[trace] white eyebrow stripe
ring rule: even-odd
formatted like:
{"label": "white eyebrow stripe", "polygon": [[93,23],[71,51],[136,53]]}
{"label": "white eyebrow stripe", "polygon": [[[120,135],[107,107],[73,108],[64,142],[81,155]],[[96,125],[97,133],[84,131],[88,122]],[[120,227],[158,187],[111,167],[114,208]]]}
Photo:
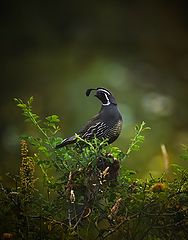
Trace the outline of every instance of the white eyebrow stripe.
{"label": "white eyebrow stripe", "polygon": [[107,90],[101,89],[96,90],[99,91],[97,90],[102,91],[108,94],[109,96],[110,94]]}

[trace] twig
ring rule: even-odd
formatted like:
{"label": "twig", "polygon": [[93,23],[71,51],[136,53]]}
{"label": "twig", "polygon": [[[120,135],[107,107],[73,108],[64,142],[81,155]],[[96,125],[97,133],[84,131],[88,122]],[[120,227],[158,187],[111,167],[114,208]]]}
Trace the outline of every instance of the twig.
{"label": "twig", "polygon": [[108,233],[105,233],[107,234],[103,236],[103,239],[107,238],[107,237],[117,231],[124,223],[134,219],[137,219],[138,215],[138,213],[135,214],[130,217],[128,217],[125,219],[120,223],[112,230],[108,231]]}
{"label": "twig", "polygon": [[86,209],[86,207],[85,207],[81,214],[79,218],[75,224],[73,228],[74,230],[76,228],[83,217]]}
{"label": "twig", "polygon": [[184,219],[180,221],[172,224],[169,224],[161,226],[152,226],[152,228],[157,229],[167,228],[177,226],[181,224],[186,221],[188,220],[186,219]]}
{"label": "twig", "polygon": [[41,216],[30,216],[30,218],[39,219],[41,219],[49,221],[52,223],[58,224],[62,226],[62,225],[67,227],[68,229],[68,224],[67,226],[64,222],[57,220],[56,220],[52,218]]}

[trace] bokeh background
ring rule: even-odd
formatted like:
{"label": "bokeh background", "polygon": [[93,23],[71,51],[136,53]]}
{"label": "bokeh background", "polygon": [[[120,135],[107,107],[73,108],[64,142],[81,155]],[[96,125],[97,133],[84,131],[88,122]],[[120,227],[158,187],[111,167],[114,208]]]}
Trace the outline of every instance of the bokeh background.
{"label": "bokeh background", "polygon": [[187,164],[178,158],[181,150],[181,144],[188,144],[188,19],[186,1],[153,1],[147,0],[117,1],[68,1],[4,1],[1,8],[1,55],[2,59],[1,82],[1,94],[0,109],[1,113],[0,126],[1,155],[0,164],[0,176],[4,175],[7,171],[16,172],[19,164],[19,135],[26,133],[32,133],[12,98],[17,97],[27,100],[30,96],[34,96],[35,101],[33,107],[35,112],[43,117],[53,114],[61,116],[62,137],[72,134],[84,124],[87,119],[96,113],[101,106],[95,97],[85,98],[85,89],[101,86],[109,89],[115,95],[124,118],[124,125],[121,137],[113,144],[125,151],[134,133],[134,126],[144,120],[153,130],[146,132],[146,139],[141,151],[132,155],[125,163],[127,167],[135,170],[143,177],[150,173],[157,174],[164,170],[164,165],[160,148],[161,144],[165,144],[171,163]]}

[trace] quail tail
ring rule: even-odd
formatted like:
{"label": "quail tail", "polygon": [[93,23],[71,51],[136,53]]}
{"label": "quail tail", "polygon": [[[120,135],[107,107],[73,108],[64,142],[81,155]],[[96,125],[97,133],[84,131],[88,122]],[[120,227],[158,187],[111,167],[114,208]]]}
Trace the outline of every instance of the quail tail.
{"label": "quail tail", "polygon": [[71,136],[70,138],[67,138],[63,140],[60,144],[56,145],[55,149],[58,149],[70,144],[72,144],[76,142],[76,140],[75,136]]}

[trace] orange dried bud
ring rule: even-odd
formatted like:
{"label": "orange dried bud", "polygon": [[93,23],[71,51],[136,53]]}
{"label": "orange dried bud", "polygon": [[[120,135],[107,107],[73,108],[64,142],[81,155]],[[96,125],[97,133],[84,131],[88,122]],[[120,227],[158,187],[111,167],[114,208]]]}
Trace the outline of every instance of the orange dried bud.
{"label": "orange dried bud", "polygon": [[5,240],[9,240],[13,239],[13,234],[11,233],[3,233],[3,238],[1,239]]}
{"label": "orange dried bud", "polygon": [[158,183],[154,184],[151,188],[151,191],[156,192],[160,192],[165,190],[166,188],[166,184],[162,183]]}

